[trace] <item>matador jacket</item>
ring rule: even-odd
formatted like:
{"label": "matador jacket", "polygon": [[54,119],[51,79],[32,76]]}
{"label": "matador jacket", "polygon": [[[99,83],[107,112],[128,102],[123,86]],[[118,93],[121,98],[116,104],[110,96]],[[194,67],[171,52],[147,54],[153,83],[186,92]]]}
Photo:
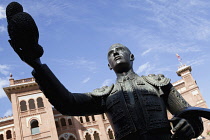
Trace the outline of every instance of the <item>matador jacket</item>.
{"label": "matador jacket", "polygon": [[[42,65],[38,70],[31,72],[35,78],[41,89],[45,95],[58,111],[64,115],[77,116],[98,114],[102,113],[106,113],[109,119],[113,129],[115,133],[115,138],[119,140],[124,138],[130,134],[134,133],[138,133],[139,135],[151,132],[169,132],[170,128],[169,122],[167,116],[167,109],[173,114],[177,113],[185,108],[190,106],[170,83],[170,79],[164,77],[164,75],[159,75],[139,76],[132,71],[124,74],[116,80],[116,83],[109,87],[104,87],[94,90],[93,92],[81,94],[79,93],[71,93],[63,86],[46,65]],[[192,125],[197,137],[201,134],[203,130],[203,126],[202,121],[198,118],[193,118],[187,121]]]}

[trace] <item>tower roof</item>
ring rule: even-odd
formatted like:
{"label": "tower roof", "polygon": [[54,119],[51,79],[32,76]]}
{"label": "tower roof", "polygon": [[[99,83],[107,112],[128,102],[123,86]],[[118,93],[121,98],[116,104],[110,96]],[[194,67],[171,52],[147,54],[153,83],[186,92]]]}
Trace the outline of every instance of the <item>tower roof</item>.
{"label": "tower roof", "polygon": [[184,64],[180,66],[179,65],[177,72],[176,72],[178,76],[181,76],[182,73],[188,70],[191,72],[192,70],[191,66],[188,66]]}

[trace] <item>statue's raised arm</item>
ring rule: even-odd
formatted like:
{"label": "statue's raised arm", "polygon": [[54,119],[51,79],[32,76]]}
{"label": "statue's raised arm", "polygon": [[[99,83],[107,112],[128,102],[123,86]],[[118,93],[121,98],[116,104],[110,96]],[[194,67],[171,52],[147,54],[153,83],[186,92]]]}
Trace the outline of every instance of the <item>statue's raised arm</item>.
{"label": "statue's raised arm", "polygon": [[23,6],[16,2],[12,2],[7,6],[6,11],[8,26],[8,31],[10,38],[9,42],[12,47],[21,59],[23,61],[29,65],[34,69],[32,74],[35,78],[37,83],[38,83],[40,88],[51,103],[55,108],[63,114],[68,115],[81,115],[96,114],[104,112],[100,99],[95,100],[90,93],[86,93],[82,94],[78,93],[71,93],[64,87],[53,73],[46,64],[41,64],[40,58],[43,54],[43,48],[38,44],[39,34],[38,29],[34,20],[27,12],[23,12]]}
{"label": "statue's raised arm", "polygon": [[38,29],[34,20],[28,13],[24,12],[23,11],[23,6],[16,2],[12,2],[7,6],[6,11],[6,13],[8,25],[8,31],[10,38],[9,42],[12,47],[21,59],[23,61],[35,69],[40,66],[41,63],[40,58],[43,54],[43,48],[38,44],[39,34]]}

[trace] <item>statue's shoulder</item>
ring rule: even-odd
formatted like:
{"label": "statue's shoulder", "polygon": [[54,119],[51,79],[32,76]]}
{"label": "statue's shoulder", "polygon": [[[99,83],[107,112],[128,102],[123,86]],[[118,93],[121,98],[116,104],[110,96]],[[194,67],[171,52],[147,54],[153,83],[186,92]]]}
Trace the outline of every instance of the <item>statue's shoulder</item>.
{"label": "statue's shoulder", "polygon": [[110,85],[112,86],[104,86],[100,88],[98,88],[94,90],[90,93],[92,96],[102,96],[109,95],[114,87],[114,84]]}
{"label": "statue's shoulder", "polygon": [[147,75],[149,76],[142,76],[143,79],[148,83],[152,85],[160,87],[161,86],[165,86],[169,84],[170,83],[170,79],[165,77],[163,74],[157,74],[159,75],[152,74]]}

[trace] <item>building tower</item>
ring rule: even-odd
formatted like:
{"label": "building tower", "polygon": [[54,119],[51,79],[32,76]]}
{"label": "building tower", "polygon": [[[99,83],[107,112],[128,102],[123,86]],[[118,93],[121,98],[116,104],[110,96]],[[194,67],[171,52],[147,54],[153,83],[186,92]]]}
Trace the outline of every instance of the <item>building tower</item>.
{"label": "building tower", "polygon": [[[191,66],[189,66],[182,64],[183,65],[179,66],[177,72],[176,72],[178,76],[180,76],[182,79],[175,82],[173,85],[191,106],[201,107],[204,108],[208,108],[206,103],[202,95],[196,82],[192,76],[191,72],[192,70]],[[204,125],[204,131],[202,135],[203,136],[207,138],[208,136],[207,134],[210,129],[210,121],[205,119],[203,119]]]}
{"label": "building tower", "polygon": [[58,137],[55,124],[53,112],[51,104],[48,101],[43,94],[39,89],[38,85],[35,82],[34,78],[30,78],[18,80],[14,80],[11,74],[10,79],[10,85],[9,87],[5,87],[4,90],[6,93],[12,104],[13,115],[14,123],[14,127],[15,133],[13,137],[16,137],[16,139],[21,140],[34,140],[38,139],[51,140],[58,140]]}
{"label": "building tower", "polygon": [[192,76],[191,72],[192,70],[191,66],[182,65],[178,68],[177,75],[182,77],[182,79],[173,84],[176,88],[182,95],[190,104],[190,105],[200,107],[207,108],[207,105],[201,94],[198,86],[196,82]]}

